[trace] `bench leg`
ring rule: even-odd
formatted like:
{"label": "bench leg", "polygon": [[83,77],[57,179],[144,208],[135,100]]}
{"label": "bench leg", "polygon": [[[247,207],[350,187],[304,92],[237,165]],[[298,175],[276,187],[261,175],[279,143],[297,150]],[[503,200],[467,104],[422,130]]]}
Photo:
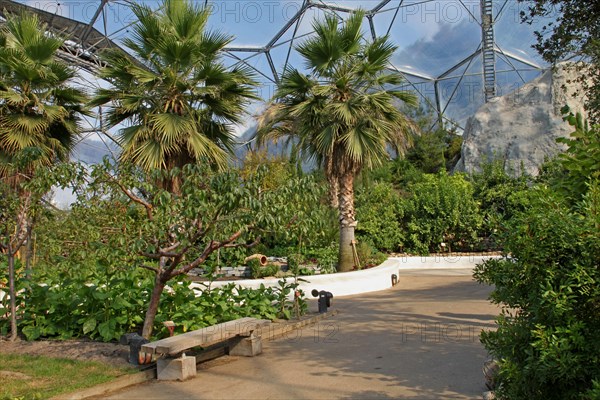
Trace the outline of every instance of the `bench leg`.
{"label": "bench leg", "polygon": [[249,337],[236,337],[229,340],[229,355],[236,356],[241,356],[250,357],[258,355],[262,353],[262,341],[261,336],[255,336],[253,335]]}
{"label": "bench leg", "polygon": [[183,381],[196,376],[196,357],[183,356],[175,359],[157,359],[157,380],[174,380]]}

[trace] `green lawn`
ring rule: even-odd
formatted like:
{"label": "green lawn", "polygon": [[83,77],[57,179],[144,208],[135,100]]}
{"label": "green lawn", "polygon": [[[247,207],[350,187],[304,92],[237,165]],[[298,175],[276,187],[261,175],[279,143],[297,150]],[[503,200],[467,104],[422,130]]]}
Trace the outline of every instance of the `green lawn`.
{"label": "green lawn", "polygon": [[103,383],[122,375],[137,371],[133,369],[116,368],[109,365],[96,362],[87,362],[38,356],[7,354],[0,354],[0,400],[15,399],[45,399],[50,397]]}

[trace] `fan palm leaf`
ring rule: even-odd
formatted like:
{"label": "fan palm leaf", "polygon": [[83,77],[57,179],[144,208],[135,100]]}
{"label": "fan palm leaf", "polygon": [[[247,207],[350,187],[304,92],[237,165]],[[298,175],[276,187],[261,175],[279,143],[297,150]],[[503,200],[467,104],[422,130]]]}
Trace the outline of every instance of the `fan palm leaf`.
{"label": "fan palm leaf", "polygon": [[48,165],[59,159],[66,159],[74,143],[74,138],[78,133],[81,116],[89,114],[83,105],[87,100],[86,92],[72,85],[77,72],[56,57],[56,53],[64,40],[48,33],[46,28],[34,14],[23,14],[16,16],[9,16],[0,30],[0,116],[0,157],[4,165],[0,173],[0,177],[17,173],[13,164],[14,158],[27,148],[38,148],[38,158],[26,167],[29,174],[38,165]]}
{"label": "fan palm leaf", "polygon": [[251,72],[247,68],[227,69],[221,60],[224,49],[233,37],[205,28],[211,11],[188,0],[164,0],[159,12],[143,4],[133,4],[132,10],[138,21],[132,28],[132,35],[122,42],[141,64],[137,64],[122,51],[110,50],[102,54],[107,66],[101,71],[101,76],[111,82],[112,87],[98,90],[89,105],[107,107],[102,116],[107,127],[120,129],[117,137],[124,150],[121,155],[122,160],[130,161],[147,170],[155,168],[168,169],[192,162],[207,162],[216,167],[224,167],[234,144],[233,126],[241,121],[248,102],[256,98],[253,89],[256,83]]}

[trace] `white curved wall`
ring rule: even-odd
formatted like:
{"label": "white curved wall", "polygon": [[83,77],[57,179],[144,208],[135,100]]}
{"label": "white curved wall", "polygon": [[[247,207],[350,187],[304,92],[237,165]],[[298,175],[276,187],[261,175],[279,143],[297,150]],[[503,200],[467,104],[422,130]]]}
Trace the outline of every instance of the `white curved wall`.
{"label": "white curved wall", "polygon": [[[347,296],[388,289],[392,286],[391,274],[400,275],[402,271],[430,269],[472,269],[475,265],[492,256],[474,256],[470,256],[394,257],[390,258],[379,266],[365,270],[331,274],[306,276],[301,277],[305,282],[300,282],[300,287],[308,297],[313,289],[330,291],[335,297]],[[282,278],[266,278],[264,279],[256,279],[229,281],[216,281],[211,284],[212,288],[224,286],[232,283],[248,288],[259,288],[261,284],[273,287],[278,285],[278,281]],[[203,290],[205,286],[194,282],[191,287],[196,289]],[[289,281],[294,278],[287,278]]]}

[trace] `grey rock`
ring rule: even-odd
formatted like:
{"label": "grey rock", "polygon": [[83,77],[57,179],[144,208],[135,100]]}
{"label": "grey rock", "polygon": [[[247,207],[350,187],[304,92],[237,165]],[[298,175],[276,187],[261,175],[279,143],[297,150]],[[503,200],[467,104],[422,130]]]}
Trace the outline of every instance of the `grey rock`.
{"label": "grey rock", "polygon": [[585,99],[582,95],[573,96],[581,89],[577,82],[573,82],[580,73],[573,63],[561,63],[554,68],[543,73],[540,77],[511,93],[494,99],[481,107],[467,122],[463,138],[461,157],[454,171],[479,172],[481,163],[486,160],[502,159],[506,161],[505,166],[506,171],[515,175],[525,173],[535,176],[546,157],[551,157],[565,148],[555,142],[558,137],[566,137],[574,130],[562,118],[560,110],[567,103],[573,111],[582,112]]}

